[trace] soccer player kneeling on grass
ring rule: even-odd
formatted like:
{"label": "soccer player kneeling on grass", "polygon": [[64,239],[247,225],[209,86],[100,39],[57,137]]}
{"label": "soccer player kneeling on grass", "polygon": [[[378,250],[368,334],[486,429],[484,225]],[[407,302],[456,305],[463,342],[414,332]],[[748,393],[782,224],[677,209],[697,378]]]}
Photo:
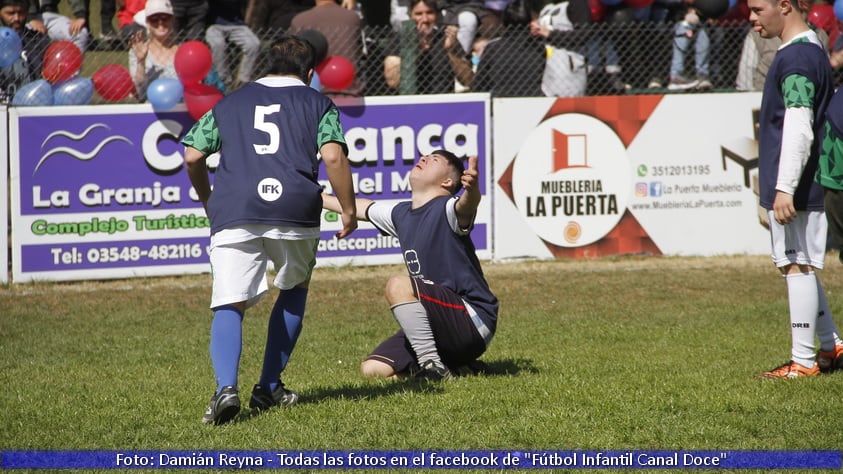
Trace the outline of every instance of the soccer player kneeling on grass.
{"label": "soccer player kneeling on grass", "polygon": [[[462,160],[449,151],[437,150],[419,159],[409,176],[412,193],[410,201],[387,203],[357,198],[358,219],[369,221],[384,233],[398,238],[409,274],[395,275],[386,284],[386,296],[393,315],[401,329],[378,346],[361,365],[362,375],[372,377],[393,377],[413,374],[424,379],[438,380],[450,378],[454,371],[462,373],[469,368],[478,366],[477,358],[484,353],[496,330],[498,301],[486,282],[470,236],[481,195],[478,187],[477,157],[469,157],[467,169]],[[342,208],[336,197],[323,193],[323,208],[338,211]]]}

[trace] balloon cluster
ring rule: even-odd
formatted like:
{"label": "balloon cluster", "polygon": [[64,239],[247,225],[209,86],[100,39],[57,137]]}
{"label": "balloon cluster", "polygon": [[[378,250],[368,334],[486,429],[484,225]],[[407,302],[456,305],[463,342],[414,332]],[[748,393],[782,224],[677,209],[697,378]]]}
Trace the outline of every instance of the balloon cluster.
{"label": "balloon cluster", "polygon": [[[103,66],[97,70],[91,78],[78,75],[83,61],[83,55],[80,49],[70,41],[60,40],[51,43],[44,53],[41,72],[43,78],[22,85],[16,92],[12,100],[12,105],[23,106],[81,105],[89,104],[95,91],[107,101],[116,101],[124,99],[135,89],[128,71],[123,66],[112,64]],[[20,39],[15,31],[5,27],[0,27],[0,67],[6,67],[17,61],[21,54]]]}
{"label": "balloon cluster", "polygon": [[224,95],[218,88],[200,83],[211,72],[212,64],[212,58],[210,50],[206,44],[200,41],[192,40],[180,45],[175,54],[174,65],[179,80],[168,78],[159,78],[150,83],[147,90],[147,98],[155,110],[169,110],[183,99],[190,115],[196,121],[212,108]]}

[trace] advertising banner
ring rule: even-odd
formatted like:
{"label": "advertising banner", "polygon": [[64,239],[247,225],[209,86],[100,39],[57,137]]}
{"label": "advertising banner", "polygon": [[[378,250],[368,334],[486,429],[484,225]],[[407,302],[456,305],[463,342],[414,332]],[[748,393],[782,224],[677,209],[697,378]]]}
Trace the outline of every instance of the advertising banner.
{"label": "advertising banner", "polygon": [[693,255],[764,254],[770,252],[766,219],[758,212],[756,116],[762,98],[759,92],[734,94],[617,96],[562,99],[494,99],[495,259],[530,258],[591,257],[628,254],[665,255]]}
{"label": "advertising banner", "polygon": [[[117,105],[113,106],[11,108],[9,116],[11,172],[13,281],[98,279],[205,272],[211,270],[208,263],[209,223],[184,170],[181,138],[194,122],[183,108],[157,113],[148,105]],[[488,127],[489,95],[361,99],[340,104],[341,118],[347,136],[357,196],[378,199],[409,199],[408,174],[419,154],[445,147],[459,154],[477,154],[480,158],[481,182],[489,183],[488,153],[490,138]],[[335,213],[323,213],[323,240],[320,244],[320,264],[401,262],[398,244],[364,222],[351,238],[339,241],[333,237],[339,227]],[[477,220],[474,236],[482,259],[491,257],[491,206],[486,198]],[[320,175],[327,191],[331,191],[324,169]],[[214,169],[220,157],[210,157],[208,165]]]}
{"label": "advertising banner", "polygon": [[[409,173],[420,156],[442,148],[447,149],[458,155],[478,156],[479,181],[482,198],[471,236],[481,260],[491,258],[491,197],[487,184],[491,182],[490,151],[491,136],[489,123],[490,101],[488,94],[460,94],[460,95],[381,97],[359,99],[337,100],[348,146],[357,197],[376,200],[397,201],[410,199]],[[401,254],[397,239],[381,235],[371,224],[362,221],[352,237],[339,240],[333,236],[341,227],[336,213],[323,213],[322,236],[317,263],[334,265],[402,263]]]}
{"label": "advertising banner", "polygon": [[[7,283],[9,280],[9,228],[8,224],[9,220],[8,197],[8,167],[3,165],[0,169],[0,199],[3,204],[0,208],[0,250],[0,268],[2,268],[2,272],[0,272],[0,283]],[[4,164],[9,162],[8,149],[8,133],[7,110],[6,106],[0,106],[0,129],[4,132],[0,138],[0,158]]]}

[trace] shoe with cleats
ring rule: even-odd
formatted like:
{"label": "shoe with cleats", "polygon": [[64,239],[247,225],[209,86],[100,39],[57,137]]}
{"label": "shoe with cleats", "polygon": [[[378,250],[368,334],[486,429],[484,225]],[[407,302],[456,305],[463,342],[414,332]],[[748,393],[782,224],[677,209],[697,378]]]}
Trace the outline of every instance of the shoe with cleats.
{"label": "shoe with cleats", "polygon": [[767,379],[785,379],[807,377],[816,376],[820,374],[820,369],[816,363],[810,368],[805,367],[791,360],[784,364],[769,371],[757,375],[756,378]]}
{"label": "shoe with cleats", "polygon": [[416,374],[415,378],[422,380],[439,381],[453,379],[453,375],[448,368],[433,361],[429,360],[424,363],[421,367],[421,370]]}
{"label": "shoe with cleats", "polygon": [[239,414],[241,404],[239,398],[237,388],[233,386],[226,386],[218,393],[211,397],[209,405],[202,419],[203,424],[212,424],[219,425],[229,422]]}
{"label": "shoe with cleats", "polygon": [[275,406],[290,406],[296,404],[299,399],[299,395],[295,392],[284,387],[283,383],[279,383],[276,389],[272,391],[268,388],[257,383],[253,388],[249,404],[250,408],[261,411],[270,409]]}
{"label": "shoe with cleats", "polygon": [[824,351],[820,350],[817,355],[816,361],[820,371],[826,373],[834,371],[843,368],[843,345],[836,345],[832,351]]}

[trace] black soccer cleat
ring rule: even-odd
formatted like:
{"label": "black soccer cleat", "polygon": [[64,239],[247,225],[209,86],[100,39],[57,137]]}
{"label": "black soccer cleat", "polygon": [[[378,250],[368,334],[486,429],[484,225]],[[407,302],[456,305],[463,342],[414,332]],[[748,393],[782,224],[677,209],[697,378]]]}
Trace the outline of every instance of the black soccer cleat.
{"label": "black soccer cleat", "polygon": [[453,378],[453,375],[448,368],[443,365],[438,364],[432,360],[428,360],[422,365],[421,369],[416,375],[417,379],[436,381],[448,380]]}
{"label": "black soccer cleat", "polygon": [[233,386],[225,386],[219,393],[211,397],[209,405],[202,419],[203,424],[212,424],[219,425],[229,422],[239,414],[241,404],[239,398],[237,388]]}
{"label": "black soccer cleat", "polygon": [[285,389],[283,383],[279,383],[278,387],[274,391],[270,392],[269,388],[256,383],[253,389],[249,403],[249,407],[260,411],[269,409],[275,406],[290,406],[296,404],[299,399],[299,395],[295,392],[291,390]]}

